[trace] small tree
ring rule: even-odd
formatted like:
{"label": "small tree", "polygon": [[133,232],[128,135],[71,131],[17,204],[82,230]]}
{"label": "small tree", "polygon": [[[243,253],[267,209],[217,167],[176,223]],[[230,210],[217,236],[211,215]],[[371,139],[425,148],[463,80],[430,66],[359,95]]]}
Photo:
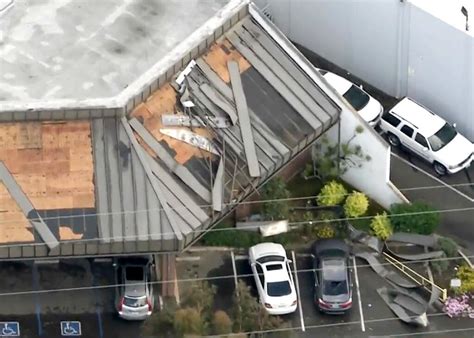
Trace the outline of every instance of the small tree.
{"label": "small tree", "polygon": [[202,318],[197,309],[193,308],[184,308],[176,311],[174,318],[174,328],[177,334],[181,335],[186,334],[194,334],[198,335],[203,334],[204,327]]}
{"label": "small tree", "polygon": [[212,308],[216,291],[216,287],[212,285],[206,281],[198,281],[192,283],[190,288],[185,292],[183,301],[183,305],[189,307],[196,309],[200,316],[203,317],[203,320],[210,320],[211,318]]}
{"label": "small tree", "polygon": [[234,327],[236,332],[244,332],[260,330],[269,330],[277,328],[281,323],[281,319],[278,317],[271,317],[257,300],[256,298],[251,295],[250,288],[243,281],[239,280],[237,288],[237,294],[234,295],[233,307],[234,319]]}
{"label": "small tree", "polygon": [[232,321],[225,311],[219,310],[214,313],[213,317],[212,324],[215,334],[224,334],[231,333],[232,331]]}
{"label": "small tree", "polygon": [[364,132],[364,128],[359,125],[354,130],[352,137],[346,142],[340,144],[339,146],[329,141],[328,137],[325,135],[313,146],[312,151],[313,166],[317,175],[323,181],[343,175],[350,167],[362,167],[364,161],[370,161],[371,157],[363,153],[361,146],[351,144],[354,139],[360,134]]}
{"label": "small tree", "polygon": [[276,177],[271,180],[265,184],[263,188],[262,195],[262,200],[276,200],[283,199],[283,201],[279,201],[269,202],[264,203],[262,209],[263,213],[268,220],[278,220],[287,219],[289,215],[289,205],[287,200],[291,195],[286,187],[286,183],[280,177]]}
{"label": "small tree", "polygon": [[441,250],[445,253],[447,257],[454,257],[458,256],[458,246],[456,242],[450,238],[444,237],[440,237],[438,240],[438,245]]}
{"label": "small tree", "polygon": [[370,226],[374,234],[379,238],[383,240],[385,240],[392,235],[393,231],[391,225],[390,220],[388,217],[386,212],[381,213],[383,214],[378,214],[374,216],[370,224]]}
{"label": "small tree", "polygon": [[342,184],[337,182],[333,180],[328,183],[324,185],[317,197],[317,201],[319,205],[326,206],[338,205],[338,204],[342,203],[345,198],[347,194],[347,191]]}
{"label": "small tree", "polygon": [[415,202],[411,204],[393,204],[390,209],[391,217],[391,221],[394,231],[399,232],[405,232],[423,234],[428,235],[433,233],[440,223],[440,216],[436,209],[425,203],[419,202]]}
{"label": "small tree", "polygon": [[351,217],[358,217],[364,215],[367,211],[369,204],[368,199],[366,195],[360,192],[354,191],[347,198],[344,205],[344,211],[346,216]]}

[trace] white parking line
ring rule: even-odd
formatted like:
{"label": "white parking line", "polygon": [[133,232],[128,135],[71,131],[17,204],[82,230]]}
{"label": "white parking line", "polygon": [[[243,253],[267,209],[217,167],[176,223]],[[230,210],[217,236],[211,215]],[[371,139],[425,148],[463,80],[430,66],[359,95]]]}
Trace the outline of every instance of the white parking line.
{"label": "white parking line", "polygon": [[353,262],[355,278],[357,294],[359,309],[360,313],[361,327],[362,332],[365,332],[365,324],[363,312],[361,297],[359,285],[359,281],[356,262],[355,256],[353,256]]}
{"label": "white parking line", "polygon": [[232,250],[231,252],[231,256],[232,266],[234,275],[234,279],[236,294],[238,291],[238,283],[236,267],[235,260],[234,252]]}
{"label": "white parking line", "polygon": [[299,285],[299,281],[296,266],[296,260],[295,253],[293,250],[292,252],[293,268],[296,282],[297,296],[299,312],[301,323],[301,329],[304,333],[305,331],[305,325],[304,320],[302,307],[301,302],[301,297]]}
{"label": "white parking line", "polygon": [[417,170],[421,172],[430,178],[443,185],[450,189],[461,196],[465,198],[471,202],[474,202],[474,199],[465,194],[433,175],[429,173],[421,168],[408,161],[399,155],[392,152],[391,155],[408,165]]}

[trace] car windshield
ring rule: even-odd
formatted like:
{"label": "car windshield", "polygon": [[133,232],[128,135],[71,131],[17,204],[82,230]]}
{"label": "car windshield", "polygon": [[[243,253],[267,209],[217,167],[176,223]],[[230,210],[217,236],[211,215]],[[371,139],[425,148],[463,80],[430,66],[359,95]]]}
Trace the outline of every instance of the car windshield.
{"label": "car windshield", "polygon": [[343,96],[353,107],[356,111],[359,111],[365,107],[369,101],[370,97],[364,92],[361,89],[354,85],[353,84],[350,88]]}
{"label": "car windshield", "polygon": [[146,305],[146,297],[136,297],[138,298],[132,297],[126,297],[128,296],[124,297],[123,304],[128,307],[133,307],[137,308],[138,307],[142,307]]}
{"label": "car windshield", "polygon": [[282,262],[286,259],[284,257],[277,255],[270,255],[262,257],[261,257],[256,260],[258,263],[262,264],[270,262]]}
{"label": "car windshield", "polygon": [[290,285],[288,281],[281,281],[279,282],[271,282],[267,283],[267,292],[269,296],[276,297],[285,296],[290,294],[291,290]]}
{"label": "car windshield", "polygon": [[440,129],[440,130],[430,137],[428,139],[429,142],[433,151],[437,151],[441,149],[452,140],[454,139],[454,138],[457,134],[457,132],[454,127],[453,127],[447,123]]}
{"label": "car windshield", "polygon": [[129,281],[143,281],[144,279],[144,272],[143,267],[137,266],[127,266],[125,271],[126,275],[126,280]]}

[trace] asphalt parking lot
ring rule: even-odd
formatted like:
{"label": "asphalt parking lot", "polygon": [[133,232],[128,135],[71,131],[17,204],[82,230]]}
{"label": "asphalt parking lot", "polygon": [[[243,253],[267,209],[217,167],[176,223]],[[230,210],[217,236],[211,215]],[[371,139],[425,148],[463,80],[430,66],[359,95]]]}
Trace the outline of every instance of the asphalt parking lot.
{"label": "asphalt parking lot", "polygon": [[[138,337],[142,324],[125,322],[116,318],[113,301],[113,288],[94,289],[90,287],[99,286],[113,285],[113,270],[110,262],[96,263],[90,265],[87,260],[72,260],[57,264],[41,264],[0,262],[0,322],[19,322],[21,337],[39,337],[52,338],[61,337],[60,326],[60,321],[81,321],[82,337],[92,338],[123,337]],[[70,289],[73,288],[83,288],[82,290],[49,292],[44,291],[55,289]],[[12,294],[8,293],[43,291],[44,293]]]}
{"label": "asphalt parking lot", "polygon": [[400,149],[392,149],[391,166],[391,170],[390,179],[410,201],[423,201],[442,211],[441,214],[441,224],[438,231],[442,234],[452,237],[459,243],[471,252],[474,252],[474,233],[472,230],[472,221],[474,217],[474,185],[471,185],[471,178],[474,178],[474,165],[468,169],[452,175],[440,177],[436,176],[431,166],[420,159]]}
{"label": "asphalt parking lot", "polygon": [[[400,321],[379,296],[376,290],[389,284],[367,266],[365,261],[357,260],[357,277],[359,281],[359,289],[356,282],[356,269],[352,269],[354,286],[353,293],[353,308],[345,315],[328,315],[320,313],[313,304],[313,276],[311,259],[306,253],[296,254],[296,263],[300,293],[301,307],[293,314],[282,316],[285,328],[292,328],[293,337],[385,337],[389,335],[431,337],[435,332],[447,330],[474,329],[474,322],[470,319],[451,319],[438,309],[432,309],[428,311],[429,326],[425,328],[409,326]],[[179,262],[181,272],[191,266],[199,273],[199,277],[212,277],[211,283],[217,286],[217,298],[218,308],[231,311],[233,294],[235,290],[231,255],[229,251],[208,253],[194,254],[191,259]],[[235,263],[237,274],[237,279],[244,280],[252,289],[253,296],[257,297],[255,286],[246,255],[236,255]],[[472,331],[460,331],[439,337],[472,337]],[[181,286],[181,291],[186,288],[189,282],[183,282]],[[301,312],[305,331],[302,331]],[[226,276],[226,278],[214,279],[220,276]],[[289,258],[292,252],[288,252]]]}

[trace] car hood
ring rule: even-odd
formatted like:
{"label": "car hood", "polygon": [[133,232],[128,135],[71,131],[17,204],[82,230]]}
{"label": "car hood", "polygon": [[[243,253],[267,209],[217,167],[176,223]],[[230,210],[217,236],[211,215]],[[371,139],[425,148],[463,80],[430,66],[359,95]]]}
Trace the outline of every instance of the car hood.
{"label": "car hood", "polygon": [[376,118],[382,113],[383,109],[382,105],[375,99],[370,96],[368,97],[370,97],[369,101],[365,107],[363,108],[358,112],[365,121],[370,122],[374,120]]}
{"label": "car hood", "polygon": [[458,133],[454,139],[438,151],[434,153],[439,157],[440,161],[444,162],[443,164],[450,166],[454,166],[459,164],[463,161],[467,159],[472,153],[474,148],[472,143],[463,136]]}

